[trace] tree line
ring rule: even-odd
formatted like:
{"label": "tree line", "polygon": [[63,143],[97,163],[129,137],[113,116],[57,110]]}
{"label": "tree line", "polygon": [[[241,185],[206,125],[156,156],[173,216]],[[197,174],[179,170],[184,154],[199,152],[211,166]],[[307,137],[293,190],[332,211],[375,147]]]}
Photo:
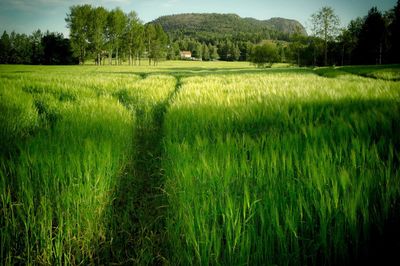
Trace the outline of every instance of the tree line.
{"label": "tree line", "polygon": [[62,33],[48,32],[42,33],[39,29],[30,35],[15,33],[14,31],[10,33],[4,31],[0,38],[0,64],[36,64],[59,65],[77,64],[78,60],[73,54],[69,39],[65,38]]}
{"label": "tree line", "polygon": [[96,64],[100,65],[106,63],[118,65],[122,63],[122,60],[127,59],[130,65],[140,63],[140,59],[145,55],[149,60],[149,64],[153,63],[156,64],[162,58],[166,57],[168,37],[160,25],[148,24],[144,25],[137,16],[136,12],[132,11],[126,14],[119,7],[109,11],[103,7],[94,7],[87,4],[85,5],[76,5],[71,7],[66,19],[67,26],[70,30],[70,40],[72,49],[74,53],[79,59],[79,64],[84,64],[87,58],[94,58]]}
{"label": "tree line", "polygon": [[340,20],[331,7],[323,7],[311,16],[312,32],[312,36],[306,36],[299,34],[294,34],[291,38],[289,42],[279,45],[277,41],[262,42],[252,47],[250,53],[250,61],[259,66],[269,66],[275,62],[285,62],[305,66],[372,64],[381,64],[400,63],[399,49],[400,45],[400,0],[398,0],[395,7],[383,13],[375,7],[371,8],[366,16],[357,18],[352,20],[346,28],[339,28]]}
{"label": "tree line", "polygon": [[383,13],[375,7],[371,8],[366,16],[353,19],[347,27],[340,29],[338,17],[330,7],[323,7],[311,16],[312,35],[307,36],[300,32],[291,35],[283,40],[277,38],[250,40],[239,39],[227,36],[225,39],[219,38],[198,39],[190,36],[182,35],[169,36],[159,24],[151,23],[143,24],[134,10],[126,14],[119,8],[108,10],[103,7],[94,7],[88,4],[71,6],[65,20],[70,31],[70,39],[65,38],[61,33],[35,31],[30,35],[4,32],[0,39],[0,63],[19,64],[84,64],[89,58],[99,65],[110,64],[118,65],[125,61],[130,65],[140,64],[141,58],[147,58],[150,64],[156,64],[162,59],[175,60],[180,58],[180,51],[191,51],[193,57],[199,60],[250,61],[259,66],[268,66],[276,62],[291,63],[304,66],[400,63],[400,0],[398,0],[395,7]]}
{"label": "tree line", "polygon": [[400,63],[399,49],[400,45],[400,0],[398,0],[395,7],[383,13],[375,7],[371,8],[366,16],[351,20],[347,27],[343,28],[338,28],[339,19],[334,13],[333,8],[325,7],[321,9],[311,17],[313,28],[313,35],[308,37],[298,35],[293,37],[289,46],[291,51],[293,61],[300,65],[328,65],[381,64]]}

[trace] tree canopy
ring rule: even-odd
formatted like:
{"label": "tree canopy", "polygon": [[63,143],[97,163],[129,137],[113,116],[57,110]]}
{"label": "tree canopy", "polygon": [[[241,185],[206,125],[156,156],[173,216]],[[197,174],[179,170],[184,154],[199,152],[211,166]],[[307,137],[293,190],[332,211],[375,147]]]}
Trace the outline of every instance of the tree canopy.
{"label": "tree canopy", "polygon": [[318,37],[324,40],[324,64],[327,65],[328,63],[328,41],[332,41],[338,34],[339,26],[340,22],[339,18],[331,7],[323,7],[317,12],[311,15],[311,19],[313,27],[312,29],[314,36]]}
{"label": "tree canopy", "polygon": [[76,5],[70,7],[70,11],[66,18],[67,26],[70,30],[71,42],[72,49],[79,58],[80,63],[83,64],[86,58],[90,57],[95,59],[96,64],[104,64],[106,56],[108,58],[109,64],[113,64],[113,59],[117,66],[122,63],[121,54],[123,58],[129,57],[129,64],[131,64],[142,56],[145,49],[149,59],[157,62],[164,57],[168,41],[168,37],[160,26],[156,25],[146,30],[142,22],[138,19],[137,14],[133,11],[127,14],[123,12],[119,7],[112,10],[108,10],[102,7],[94,7],[90,5]]}
{"label": "tree canopy", "polygon": [[400,0],[392,9],[382,12],[375,7],[371,8],[365,17],[354,18],[346,27],[338,29],[339,19],[331,7],[323,7],[311,16],[313,36],[307,36],[303,27],[296,21],[278,18],[260,21],[252,18],[241,18],[234,14],[182,14],[162,17],[144,25],[134,11],[126,13],[119,8],[109,10],[100,6],[95,7],[88,4],[71,6],[65,20],[70,32],[69,39],[58,33],[43,32],[38,30],[29,35],[12,32],[3,32],[0,39],[0,63],[33,64],[67,64],[78,63],[83,64],[88,60],[99,65],[107,63],[118,65],[125,61],[131,65],[140,63],[142,58],[148,59],[150,64],[156,64],[164,58],[171,60],[180,59],[181,51],[191,51],[190,60],[199,60],[250,61],[259,66],[269,66],[273,61],[304,65],[329,65],[400,63]]}
{"label": "tree canopy", "polygon": [[271,67],[273,63],[277,62],[279,59],[278,50],[276,44],[272,42],[268,41],[260,45],[254,46],[251,52],[250,57],[250,61],[258,67]]}

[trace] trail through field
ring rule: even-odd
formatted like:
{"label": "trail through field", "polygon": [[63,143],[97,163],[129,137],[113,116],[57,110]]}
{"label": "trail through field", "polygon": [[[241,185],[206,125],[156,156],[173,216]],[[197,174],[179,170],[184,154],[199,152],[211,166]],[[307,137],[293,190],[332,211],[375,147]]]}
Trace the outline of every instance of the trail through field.
{"label": "trail through field", "polygon": [[[99,256],[100,262],[105,261],[101,256],[107,256],[106,260],[120,264],[132,263],[143,265],[158,265],[166,263],[165,215],[167,200],[163,188],[163,172],[161,166],[162,156],[163,123],[166,110],[173,96],[180,89],[180,79],[177,78],[175,89],[166,100],[155,106],[151,112],[139,108],[136,112],[136,120],[135,137],[131,162],[125,170],[121,178],[119,187],[115,196],[112,209],[115,219],[110,221],[112,230],[107,238],[112,240],[110,244]],[[109,253],[104,255],[104,251]]]}

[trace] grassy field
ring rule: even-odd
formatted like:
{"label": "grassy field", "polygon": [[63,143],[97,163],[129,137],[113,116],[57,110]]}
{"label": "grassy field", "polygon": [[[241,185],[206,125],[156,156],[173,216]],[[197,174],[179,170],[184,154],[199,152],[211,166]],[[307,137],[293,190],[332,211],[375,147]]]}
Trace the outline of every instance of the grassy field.
{"label": "grassy field", "polygon": [[0,66],[0,262],[6,265],[23,264],[186,265],[335,265],[382,262],[398,255],[400,232],[399,228],[400,172],[400,99],[399,66],[324,68],[315,69],[280,66],[270,69],[258,69],[246,63],[202,62],[167,62],[156,67],[140,66],[135,67],[57,66]]}

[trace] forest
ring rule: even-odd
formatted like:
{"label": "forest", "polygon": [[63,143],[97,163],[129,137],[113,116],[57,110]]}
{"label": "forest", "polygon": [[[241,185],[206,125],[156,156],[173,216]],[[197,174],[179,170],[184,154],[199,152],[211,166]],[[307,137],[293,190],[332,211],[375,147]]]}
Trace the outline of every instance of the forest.
{"label": "forest", "polygon": [[[103,7],[95,7],[87,4],[71,6],[65,20],[70,31],[69,39],[61,33],[37,30],[30,35],[4,31],[0,39],[0,64],[33,64],[54,65],[95,63],[99,65],[110,64],[118,65],[123,64],[133,65],[140,64],[142,59],[148,60],[149,64],[156,64],[161,60],[180,60],[180,51],[191,51],[191,60],[215,61],[250,61],[259,66],[269,66],[275,62],[287,63],[303,66],[382,64],[399,63],[400,31],[400,0],[396,6],[384,12],[372,7],[364,17],[358,17],[350,21],[347,27],[339,28],[340,20],[331,7],[324,7],[310,16],[312,27],[311,32],[309,36],[303,26],[296,21],[279,18],[261,21],[250,18],[242,18],[234,14],[185,14],[161,17],[144,25],[134,10],[126,14],[119,8],[108,10]],[[328,19],[329,27],[324,27],[323,18]]]}

